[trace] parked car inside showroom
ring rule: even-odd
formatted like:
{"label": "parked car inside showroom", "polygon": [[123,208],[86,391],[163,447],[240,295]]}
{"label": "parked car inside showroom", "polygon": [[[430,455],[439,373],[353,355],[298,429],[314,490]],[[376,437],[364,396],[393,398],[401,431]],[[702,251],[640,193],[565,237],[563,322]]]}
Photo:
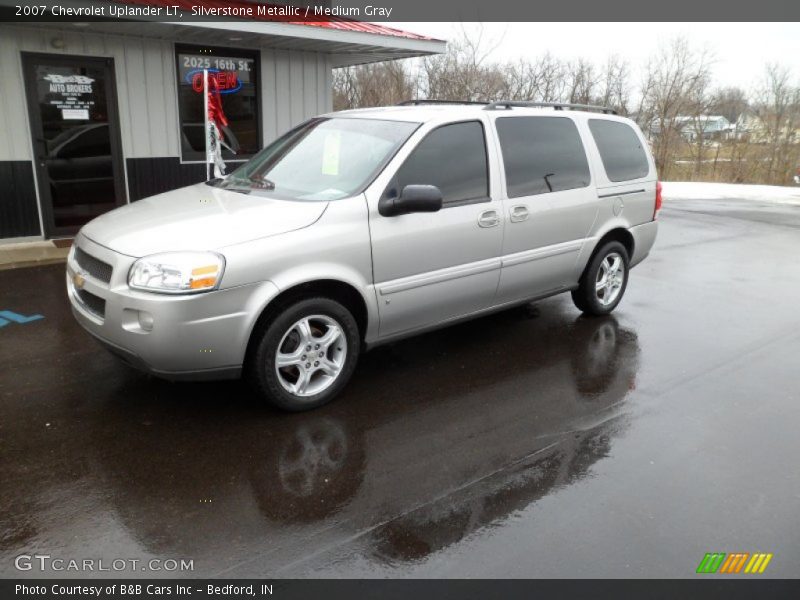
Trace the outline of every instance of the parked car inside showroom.
{"label": "parked car inside showroom", "polygon": [[212,379],[245,376],[268,402],[290,411],[321,406],[339,394],[353,374],[360,352],[376,345],[569,290],[578,309],[589,315],[607,315],[622,301],[631,269],[647,256],[655,240],[661,195],[655,167],[642,133],[633,122],[604,107],[518,102],[467,104],[414,101],[406,105],[331,113],[305,122],[276,140],[228,176],[147,198],[102,215],[83,227],[67,260],[67,286],[74,313],[81,325],[123,360],[152,374],[173,379]]}

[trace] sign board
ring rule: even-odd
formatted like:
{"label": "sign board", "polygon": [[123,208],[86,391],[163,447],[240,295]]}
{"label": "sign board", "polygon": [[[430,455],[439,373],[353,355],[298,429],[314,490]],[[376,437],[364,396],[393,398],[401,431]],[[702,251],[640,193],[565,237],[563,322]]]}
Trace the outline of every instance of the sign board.
{"label": "sign board", "polygon": [[43,83],[47,88],[47,96],[49,104],[61,111],[62,118],[66,120],[88,120],[90,111],[95,104],[94,93],[94,79],[85,75],[63,74],[49,72],[42,76]]}
{"label": "sign board", "polygon": [[63,120],[89,120],[90,118],[88,109],[63,108],[61,111]]}
{"label": "sign board", "polygon": [[189,84],[194,92],[198,94],[203,94],[203,70],[208,69],[209,77],[216,80],[219,91],[221,95],[236,94],[245,86],[253,85],[253,75],[255,71],[255,59],[249,58],[183,53],[178,53],[179,77],[184,84]]}

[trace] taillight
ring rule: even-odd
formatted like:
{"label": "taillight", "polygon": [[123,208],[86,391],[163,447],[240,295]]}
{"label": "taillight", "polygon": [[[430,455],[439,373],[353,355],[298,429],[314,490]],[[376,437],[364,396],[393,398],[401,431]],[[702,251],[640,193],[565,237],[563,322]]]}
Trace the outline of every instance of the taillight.
{"label": "taillight", "polygon": [[657,217],[658,213],[662,207],[662,185],[659,180],[656,184],[655,201],[653,217],[654,221]]}

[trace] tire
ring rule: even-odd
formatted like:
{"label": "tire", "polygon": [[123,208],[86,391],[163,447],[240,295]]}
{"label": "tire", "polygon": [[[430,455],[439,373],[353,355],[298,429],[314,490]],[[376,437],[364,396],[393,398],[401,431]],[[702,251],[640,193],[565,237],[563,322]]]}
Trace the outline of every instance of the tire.
{"label": "tire", "polygon": [[601,398],[610,388],[619,373],[619,356],[624,340],[617,321],[613,315],[602,318],[595,318],[582,315],[577,318],[573,324],[571,332],[571,348],[570,359],[574,382],[581,398],[585,400],[593,400]]}
{"label": "tire", "polygon": [[322,412],[307,415],[288,426],[283,426],[266,442],[261,438],[251,446],[258,451],[248,463],[248,477],[260,512],[270,520],[283,524],[313,523],[329,517],[352,501],[363,483],[366,460],[366,448],[358,428],[352,420],[334,418]]}
{"label": "tire", "polygon": [[[275,407],[295,412],[313,409],[329,402],[343,389],[352,375],[359,356],[361,343],[359,330],[354,317],[341,303],[328,298],[318,297],[298,301],[285,307],[255,332],[252,348],[245,369],[245,377],[260,396]],[[284,366],[278,365],[279,357]]]}
{"label": "tire", "polygon": [[[620,302],[626,289],[629,275],[629,260],[628,253],[624,245],[616,241],[610,241],[602,246],[594,255],[579,281],[579,287],[572,292],[572,299],[577,308],[585,314],[593,316],[601,316],[611,313]],[[611,274],[613,280],[608,278],[607,271]],[[601,288],[603,282],[607,283]]]}

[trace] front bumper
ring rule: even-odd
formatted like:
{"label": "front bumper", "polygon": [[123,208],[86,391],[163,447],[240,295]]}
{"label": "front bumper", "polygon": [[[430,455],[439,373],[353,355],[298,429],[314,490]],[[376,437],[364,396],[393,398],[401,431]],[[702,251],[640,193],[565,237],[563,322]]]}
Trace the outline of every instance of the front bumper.
{"label": "front bumper", "polygon": [[[237,377],[240,373],[252,327],[266,302],[279,291],[270,281],[192,295],[166,295],[131,290],[127,284],[127,274],[136,258],[120,254],[93,242],[84,236],[78,236],[74,244],[90,256],[111,266],[111,276],[108,282],[93,276],[80,266],[71,252],[67,263],[66,286],[73,313],[79,324],[122,360],[139,369],[169,379],[220,379]],[[76,287],[75,274],[79,274],[80,287]]]}

